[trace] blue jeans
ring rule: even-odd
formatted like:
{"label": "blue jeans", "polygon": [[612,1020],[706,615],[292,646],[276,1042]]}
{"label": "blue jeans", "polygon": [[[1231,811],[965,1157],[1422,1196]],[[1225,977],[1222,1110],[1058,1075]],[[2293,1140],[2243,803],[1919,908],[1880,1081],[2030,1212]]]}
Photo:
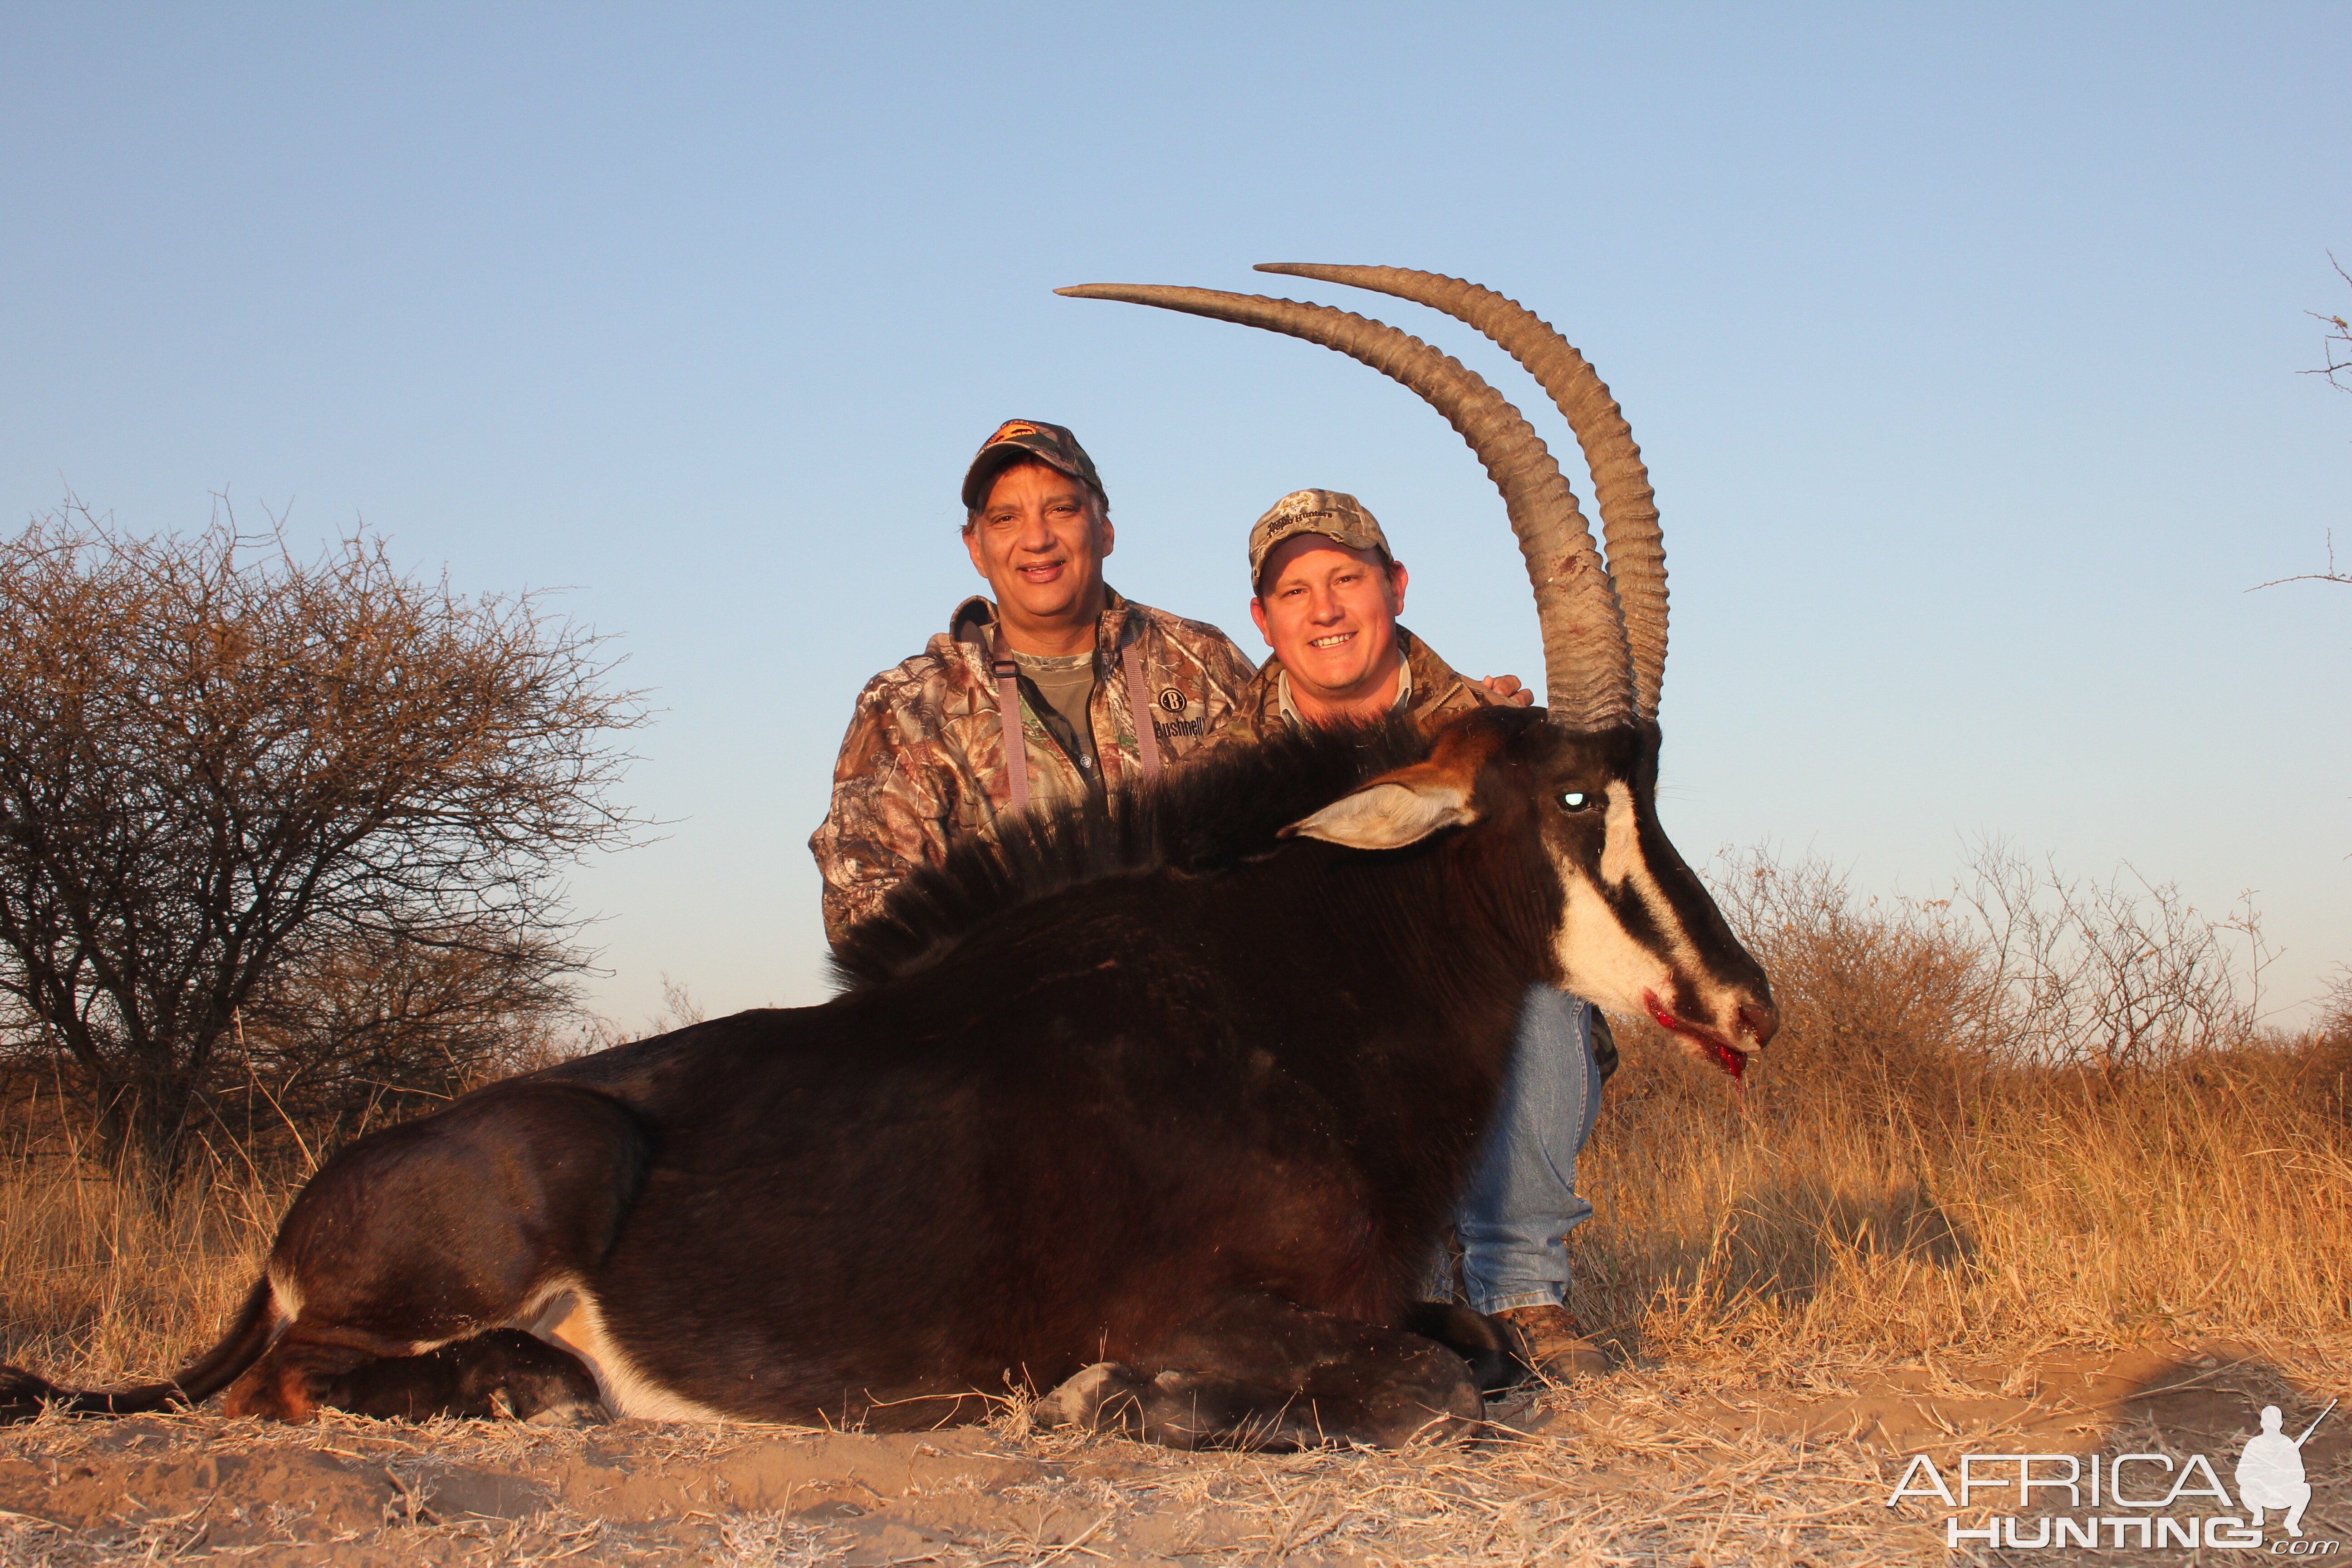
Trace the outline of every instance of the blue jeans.
{"label": "blue jeans", "polygon": [[[1496,1113],[1455,1214],[1468,1306],[1486,1314],[1519,1306],[1563,1303],[1570,1278],[1565,1234],[1591,1215],[1592,1206],[1574,1192],[1575,1158],[1591,1135],[1600,1106],[1601,1076],[1593,1056],[1590,1005],[1539,983],[1523,999],[1512,1062]],[[1442,1300],[1452,1293],[1448,1280],[1432,1294]]]}

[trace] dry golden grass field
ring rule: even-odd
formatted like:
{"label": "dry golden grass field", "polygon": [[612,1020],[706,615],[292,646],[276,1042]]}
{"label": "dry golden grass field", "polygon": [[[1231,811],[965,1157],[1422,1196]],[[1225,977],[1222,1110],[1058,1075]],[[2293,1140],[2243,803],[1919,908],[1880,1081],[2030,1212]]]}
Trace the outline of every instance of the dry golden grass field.
{"label": "dry golden grass field", "polygon": [[[119,1422],[43,1420],[0,1434],[0,1563],[699,1561],[752,1563],[1738,1563],[2251,1560],[2255,1553],[2104,1545],[2099,1552],[1947,1546],[1940,1503],[1885,1503],[1911,1455],[2028,1453],[2210,1455],[2225,1479],[2264,1402],[2282,1405],[2292,1434],[2352,1382],[2352,995],[2316,1028],[2282,1036],[2217,989],[2136,1033],[2084,1034],[2092,973],[1949,910],[1861,899],[1821,869],[1748,862],[1727,903],[1772,973],[1788,1022],[1744,1091],[1650,1036],[1632,1035],[1580,1179],[1599,1213],[1572,1237],[1578,1313],[1618,1354],[1616,1372],[1495,1406],[1485,1440],[1420,1452],[1181,1456],[1119,1441],[1034,1435],[1013,1404],[992,1425],[917,1436],[620,1424],[558,1431],[501,1424],[416,1426],[337,1418],[299,1430],[226,1422],[205,1412]],[[22,1082],[0,1152],[0,1358],[87,1382],[160,1373],[210,1340],[252,1275],[303,1163],[220,1162],[165,1215],[75,1154],[54,1088]],[[2352,1417],[2338,1410],[2305,1446],[2310,1542],[2352,1539]]]}

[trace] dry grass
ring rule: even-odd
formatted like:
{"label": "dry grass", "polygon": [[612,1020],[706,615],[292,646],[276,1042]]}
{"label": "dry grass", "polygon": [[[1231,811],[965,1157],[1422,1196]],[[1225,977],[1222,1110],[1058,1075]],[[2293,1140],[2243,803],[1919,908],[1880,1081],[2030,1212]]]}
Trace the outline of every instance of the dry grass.
{"label": "dry grass", "polygon": [[[65,1486],[47,1508],[0,1516],[0,1560],[102,1563],[228,1552],[266,1563],[692,1559],[736,1564],[916,1562],[968,1564],[1175,1562],[1853,1564],[1924,1560],[1942,1547],[1916,1520],[1884,1517],[1885,1466],[1869,1452],[1793,1437],[1739,1439],[1693,1416],[1694,1402],[1724,1392],[1719,1374],[1632,1373],[1517,1412],[1529,1430],[1468,1446],[1408,1451],[1182,1455],[1132,1443],[1030,1433],[1015,1419],[976,1433],[866,1440],[785,1428],[683,1429],[635,1425],[566,1432],[451,1422],[421,1427],[335,1416],[296,1431],[184,1416],[108,1425],[50,1419],[0,1437],[0,1464],[130,1480],[123,1504],[77,1528],[63,1518],[89,1509]],[[211,1486],[162,1498],[148,1477],[210,1460]],[[257,1463],[309,1485],[282,1498],[254,1483]]]}
{"label": "dry grass", "polygon": [[1630,1086],[1612,1102],[1580,1173],[1598,1216],[1574,1237],[1579,1312],[1647,1357],[1686,1358],[1706,1345],[1825,1345],[1895,1355],[2055,1342],[2120,1345],[2150,1335],[2267,1334],[2333,1339],[2352,1326],[2352,1140],[2338,1110],[2314,1086],[2324,1053],[2313,1045],[2210,1054],[2109,1085],[2093,1074],[1988,1068],[1950,1087],[1949,1104],[1923,1106],[1885,1096],[1862,1114],[1792,1078],[1741,1096],[1696,1066],[1631,1049]]}
{"label": "dry grass", "polygon": [[[1776,979],[1786,1027],[1743,1091],[1653,1036],[1633,1032],[1580,1180],[1599,1214],[1573,1237],[1578,1312],[1627,1355],[1628,1370],[1522,1411],[1523,1437],[1437,1454],[1196,1457],[1038,1436],[1003,1423],[986,1440],[1038,1473],[996,1487],[963,1534],[890,1536],[890,1553],[949,1562],[1130,1561],[1226,1552],[1272,1561],[1941,1562],[1942,1542],[1877,1506],[1895,1448],[1886,1427],[1722,1426],[1725,1400],[1790,1408],[1848,1395],[1979,1400],[1991,1441],[2026,1369],[2055,1354],[2148,1345],[2253,1344],[2264,1364],[2340,1383],[2352,1358],[2352,990],[2322,1026],[2293,1039],[2261,1034],[2229,994],[2200,979],[2203,1015],[2159,1017],[2123,1051],[2053,1065],[2048,1041],[2070,1016],[2047,951],[2032,997],[1991,932],[1942,905],[1883,904],[1853,896],[1820,868],[1766,868],[1731,910]],[[84,1381],[157,1373],[205,1345],[253,1274],[302,1167],[298,1150],[272,1172],[219,1164],[163,1216],[76,1157],[56,1103],[17,1100],[0,1131],[0,1357]],[[500,1525],[434,1525],[390,1516],[342,1539],[401,1554],[618,1557],[677,1550],[740,1563],[816,1562],[876,1546],[881,1524],[741,1496],[706,1513],[670,1508],[663,1532],[596,1536],[584,1521],[597,1510],[550,1481],[552,1510]],[[0,1558],[108,1561],[112,1541],[0,1518]],[[89,1441],[88,1427],[45,1421],[0,1444],[32,1463]],[[227,1441],[220,1427],[178,1417],[157,1427],[191,1453]],[[173,1526],[124,1515],[121,1554],[148,1552]],[[493,1440],[450,1430],[425,1445],[446,1459]],[[409,1441],[416,1429],[341,1423],[373,1444]],[[2160,957],[2175,974],[2210,962],[2210,950]],[[635,1428],[634,1451],[691,1441]]]}
{"label": "dry grass", "polygon": [[211,1342],[256,1277],[277,1222],[299,1180],[269,1178],[257,1169],[227,1170],[216,1160],[184,1186],[176,1204],[159,1213],[140,1184],[115,1181],[76,1138],[73,1118],[60,1114],[54,1089],[26,1082],[6,1105],[0,1143],[0,1361],[62,1373],[70,1381],[109,1382],[164,1372]]}

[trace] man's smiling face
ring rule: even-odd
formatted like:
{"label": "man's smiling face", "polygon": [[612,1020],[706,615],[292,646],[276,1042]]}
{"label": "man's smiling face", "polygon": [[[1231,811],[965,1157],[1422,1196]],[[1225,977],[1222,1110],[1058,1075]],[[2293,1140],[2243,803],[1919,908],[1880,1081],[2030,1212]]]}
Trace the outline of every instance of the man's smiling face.
{"label": "man's smiling face", "polygon": [[1091,647],[1094,622],[1102,610],[1102,561],[1113,549],[1113,528],[1087,484],[1041,462],[1020,462],[998,473],[981,509],[968,521],[963,535],[974,567],[988,580],[1014,647],[1024,652],[1061,652],[1060,647],[1030,646],[1042,638],[1057,642],[1083,633],[1079,647]]}
{"label": "man's smiling face", "polygon": [[1370,717],[1393,699],[1400,658],[1394,627],[1409,580],[1404,566],[1385,561],[1377,550],[1349,548],[1320,533],[1306,532],[1289,537],[1267,554],[1261,575],[1261,594],[1251,604],[1252,617],[1290,676],[1294,700],[1310,718],[1337,717],[1316,710],[1343,710]]}

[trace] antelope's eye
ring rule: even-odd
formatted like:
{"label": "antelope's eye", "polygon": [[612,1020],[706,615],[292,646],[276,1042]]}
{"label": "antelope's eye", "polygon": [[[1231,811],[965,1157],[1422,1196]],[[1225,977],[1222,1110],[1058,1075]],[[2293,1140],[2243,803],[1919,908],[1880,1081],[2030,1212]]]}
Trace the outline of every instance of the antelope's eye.
{"label": "antelope's eye", "polygon": [[1583,792],[1568,792],[1559,797],[1563,809],[1571,813],[1583,811],[1592,804],[1593,797]]}

